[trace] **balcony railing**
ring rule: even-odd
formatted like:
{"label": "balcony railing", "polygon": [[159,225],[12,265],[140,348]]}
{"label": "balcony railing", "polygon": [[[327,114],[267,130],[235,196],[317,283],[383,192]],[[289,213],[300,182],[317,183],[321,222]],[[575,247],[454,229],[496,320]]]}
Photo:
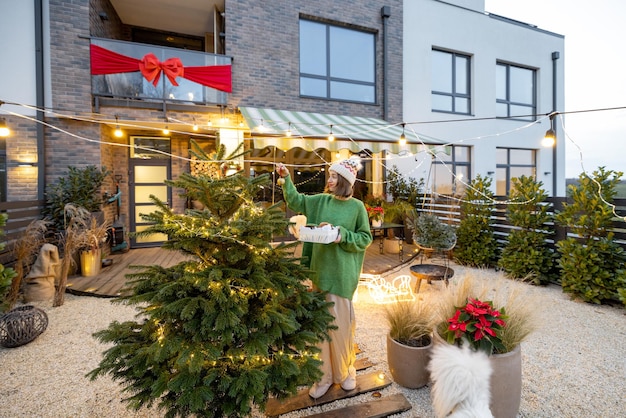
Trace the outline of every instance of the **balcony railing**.
{"label": "balcony railing", "polygon": [[[96,96],[186,104],[209,105],[227,105],[227,93],[181,78],[177,78],[178,86],[173,86],[165,76],[161,76],[156,87],[142,76],[140,72],[99,75],[92,75],[92,94]],[[179,58],[185,66],[231,65],[231,58],[227,56],[153,45],[97,38],[92,38],[91,43],[101,47],[132,58],[141,59],[148,53],[153,53],[161,62],[174,57]]]}

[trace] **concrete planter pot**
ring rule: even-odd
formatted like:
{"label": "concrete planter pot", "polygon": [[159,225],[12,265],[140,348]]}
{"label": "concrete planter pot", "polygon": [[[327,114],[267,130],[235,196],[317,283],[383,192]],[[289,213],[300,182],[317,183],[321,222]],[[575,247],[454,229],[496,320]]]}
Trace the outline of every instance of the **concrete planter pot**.
{"label": "concrete planter pot", "polygon": [[521,347],[518,345],[515,349],[508,353],[491,355],[490,358],[493,370],[490,382],[491,394],[490,408],[495,418],[516,418],[520,406],[522,385],[521,362]]}
{"label": "concrete planter pot", "polygon": [[387,360],[389,369],[393,379],[396,383],[406,388],[415,389],[425,386],[429,380],[429,373],[427,368],[433,343],[432,338],[429,345],[422,347],[413,347],[401,344],[394,340],[387,333]]}

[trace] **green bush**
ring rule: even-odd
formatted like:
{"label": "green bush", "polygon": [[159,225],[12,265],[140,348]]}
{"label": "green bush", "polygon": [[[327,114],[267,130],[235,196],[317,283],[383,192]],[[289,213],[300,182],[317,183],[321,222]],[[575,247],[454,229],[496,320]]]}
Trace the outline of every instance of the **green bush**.
{"label": "green bush", "polygon": [[457,242],[454,252],[454,258],[459,264],[475,267],[494,267],[497,257],[497,244],[493,228],[492,211],[494,205],[493,194],[490,189],[491,183],[491,178],[478,175],[470,184],[465,193],[461,206],[461,218],[457,233]]}
{"label": "green bush", "polygon": [[110,173],[105,167],[101,169],[93,165],[82,168],[69,166],[67,176],[59,178],[58,182],[48,187],[46,195],[46,204],[43,212],[46,217],[52,221],[54,227],[60,230],[64,230],[64,215],[65,205],[69,203],[85,208],[88,212],[96,212],[100,210],[103,201],[100,189],[106,178]]}
{"label": "green bush", "polygon": [[[4,265],[0,264],[0,312],[3,312],[10,308],[7,297],[12,285],[13,278],[17,275],[15,271],[11,268],[5,268]],[[8,217],[7,213],[0,213],[0,236],[4,236],[4,230],[3,228],[6,224]],[[4,249],[5,243],[0,241],[0,251]]]}
{"label": "green bush", "polygon": [[534,284],[545,284],[553,278],[554,256],[553,251],[547,246],[546,239],[548,232],[545,228],[545,224],[552,221],[552,217],[548,212],[548,206],[544,203],[548,196],[546,192],[541,188],[542,184],[531,177],[523,176],[511,179],[513,185],[510,195],[510,203],[507,208],[507,217],[511,225],[517,228],[511,231],[507,238],[507,242],[502,251],[498,264],[509,277],[530,279]]}
{"label": "green bush", "polygon": [[607,171],[601,166],[591,177],[584,173],[579,176],[579,185],[570,185],[567,190],[571,203],[564,204],[564,209],[556,215],[557,222],[568,227],[570,232],[576,234],[577,238],[571,236],[556,245],[560,254],[561,283],[564,292],[580,297],[586,301],[599,304],[612,299],[625,301],[626,287],[625,253],[621,247],[613,241],[612,224],[615,217],[611,203],[616,193],[615,189],[623,172]]}

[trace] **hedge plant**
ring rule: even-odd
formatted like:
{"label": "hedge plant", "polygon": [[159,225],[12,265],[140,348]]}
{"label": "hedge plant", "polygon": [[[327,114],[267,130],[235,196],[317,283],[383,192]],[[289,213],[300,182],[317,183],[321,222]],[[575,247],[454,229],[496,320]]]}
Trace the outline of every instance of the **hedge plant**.
{"label": "hedge plant", "polygon": [[545,241],[549,232],[545,229],[545,224],[552,221],[553,217],[548,211],[549,207],[545,202],[548,196],[542,187],[542,183],[529,176],[523,176],[512,179],[512,187],[509,197],[511,203],[507,207],[507,219],[514,228],[507,236],[507,241],[501,253],[498,265],[509,277],[527,279],[535,284],[546,284],[553,278],[554,254]]}
{"label": "hedge plant", "polygon": [[583,172],[579,177],[579,184],[568,186],[568,196],[571,200],[556,217],[557,221],[568,228],[576,237],[571,236],[556,245],[560,254],[561,284],[564,292],[569,293],[586,301],[599,304],[606,301],[621,299],[626,305],[626,272],[624,268],[626,261],[626,253],[613,239],[612,224],[615,217],[611,204],[616,192],[616,187],[623,173],[600,167],[590,176]]}
{"label": "hedge plant", "polygon": [[497,244],[493,227],[492,211],[494,206],[493,194],[490,189],[492,180],[488,177],[477,175],[467,188],[460,206],[461,217],[457,233],[457,242],[454,252],[454,258],[459,264],[475,267],[495,267],[497,256]]}

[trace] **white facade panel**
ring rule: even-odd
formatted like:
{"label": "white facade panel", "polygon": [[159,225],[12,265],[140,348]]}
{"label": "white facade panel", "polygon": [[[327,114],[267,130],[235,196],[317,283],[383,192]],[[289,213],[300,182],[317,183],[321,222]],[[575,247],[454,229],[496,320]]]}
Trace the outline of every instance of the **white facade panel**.
{"label": "white facade panel", "polygon": [[[0,0],[0,51],[2,51],[2,65],[0,65],[0,100],[11,102],[36,105],[36,84],[35,17],[34,2],[22,0]],[[5,104],[0,108],[0,112],[7,111],[33,116],[35,112],[22,107],[12,106]]]}
{"label": "white facade panel", "polygon": [[[404,71],[403,108],[404,122],[413,130],[448,142],[454,145],[468,145],[472,147],[472,177],[496,172],[496,147],[532,149],[537,150],[537,178],[549,194],[553,193],[552,148],[542,148],[541,141],[550,126],[548,114],[553,111],[553,52],[558,51],[556,81],[556,110],[564,111],[564,37],[518,22],[488,15],[483,12],[455,6],[439,0],[406,0],[404,4]],[[433,48],[470,56],[471,114],[448,113],[432,111],[431,96],[433,76],[431,62]],[[536,108],[537,120],[533,122],[507,119],[496,119],[496,65],[501,62],[536,70]],[[557,196],[565,195],[564,139],[560,138],[557,154]],[[399,165],[403,172],[413,171],[424,172],[428,167],[415,170],[410,158]]]}

